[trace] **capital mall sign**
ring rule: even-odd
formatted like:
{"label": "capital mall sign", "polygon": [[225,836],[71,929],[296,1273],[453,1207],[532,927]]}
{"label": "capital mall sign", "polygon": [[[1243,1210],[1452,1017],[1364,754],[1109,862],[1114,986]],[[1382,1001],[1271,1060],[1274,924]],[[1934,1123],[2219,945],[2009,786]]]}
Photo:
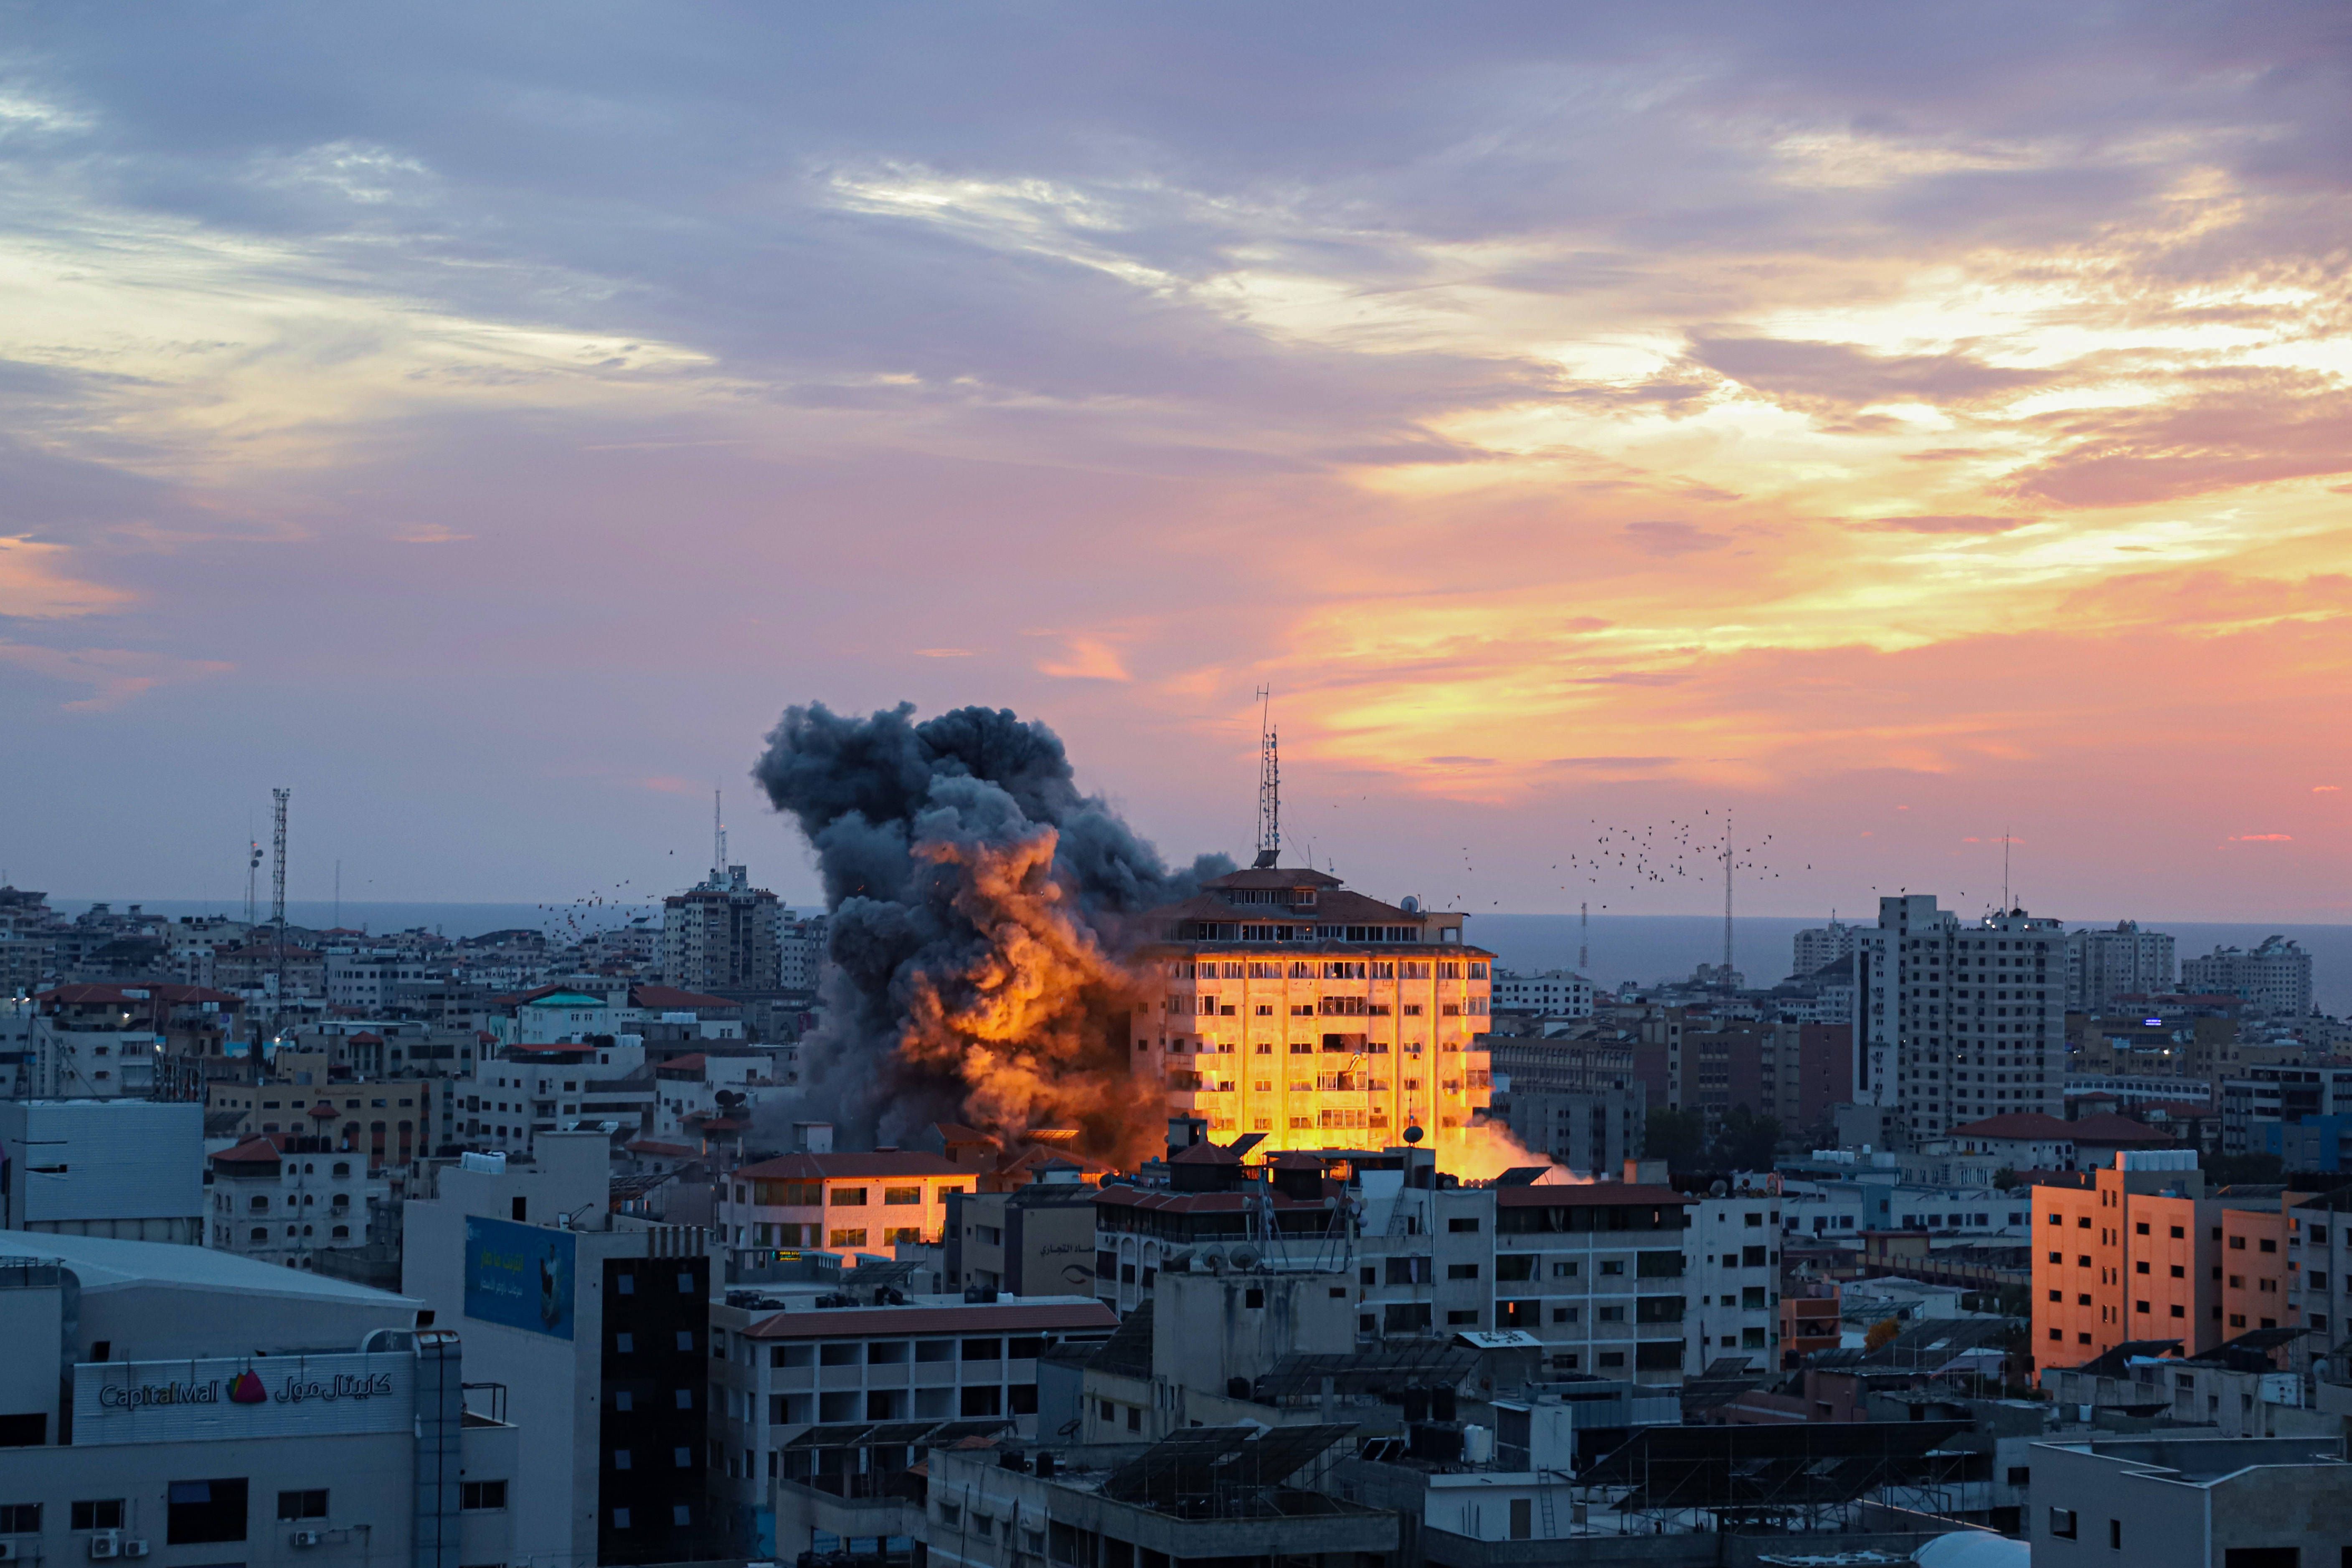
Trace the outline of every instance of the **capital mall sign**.
{"label": "capital mall sign", "polygon": [[75,1445],[97,1445],[253,1436],[406,1431],[413,1416],[414,1359],[404,1352],[380,1352],[145,1363],[83,1363],[75,1368]]}

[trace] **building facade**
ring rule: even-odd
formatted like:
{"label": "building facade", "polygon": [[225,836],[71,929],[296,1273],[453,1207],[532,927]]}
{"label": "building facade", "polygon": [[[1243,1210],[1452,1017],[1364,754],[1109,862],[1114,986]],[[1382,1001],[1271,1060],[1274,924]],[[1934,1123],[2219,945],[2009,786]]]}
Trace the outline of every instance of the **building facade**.
{"label": "building facade", "polygon": [[1215,1132],[1258,1132],[1268,1150],[1380,1147],[1419,1127],[1438,1150],[1462,1147],[1475,1113],[1490,1103],[1490,1064],[1476,1037],[1488,1030],[1492,954],[1463,943],[1464,916],[1388,904],[1345,889],[1338,879],[1318,871],[1265,867],[1212,879],[1196,898],[1150,915],[1161,938],[1142,954],[1150,990],[1130,1023],[1136,1068],[1163,1083],[1171,1115],[1202,1116]]}
{"label": "building facade", "polygon": [[2241,996],[2261,1012],[2289,1017],[2303,1017],[2312,1013],[2312,959],[2296,942],[2273,934],[2252,949],[2216,947],[2212,953],[2187,960],[2182,965],[2182,984],[2190,992]]}
{"label": "building facade", "polygon": [[2115,1005],[2118,998],[2127,995],[2145,997],[2168,993],[2174,988],[2176,940],[2168,933],[2144,931],[2134,921],[2125,920],[2111,929],[2082,929],[2067,934],[2067,1006],[2074,1011],[2101,1011]]}
{"label": "building facade", "polygon": [[774,893],[751,887],[747,867],[731,866],[714,871],[703,884],[665,899],[661,941],[661,969],[667,984],[689,991],[772,990],[781,986],[782,909]]}
{"label": "building facade", "polygon": [[1861,933],[1865,994],[1862,1016],[1860,1100],[1896,1111],[1901,1135],[1913,1139],[1937,1135],[1957,1123],[2021,1110],[2060,1114],[2064,1083],[2065,937],[2060,923],[2015,910],[1965,924],[1927,894],[1882,898],[1879,924]]}
{"label": "building facade", "polygon": [[1497,968],[1492,974],[1492,1005],[1496,1013],[1529,1013],[1549,1018],[1585,1018],[1593,1016],[1594,989],[1589,978],[1560,968],[1525,974]]}

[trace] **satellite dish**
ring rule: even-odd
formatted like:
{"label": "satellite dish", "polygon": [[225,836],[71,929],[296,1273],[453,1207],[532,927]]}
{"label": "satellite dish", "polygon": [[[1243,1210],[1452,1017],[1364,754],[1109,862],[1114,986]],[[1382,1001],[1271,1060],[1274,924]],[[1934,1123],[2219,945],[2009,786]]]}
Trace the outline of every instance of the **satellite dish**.
{"label": "satellite dish", "polygon": [[1403,1134],[1405,1142],[1410,1145],[1419,1143],[1424,1135],[1422,1128],[1416,1124],[1407,1126]]}
{"label": "satellite dish", "polygon": [[1246,1244],[1238,1244],[1229,1249],[1227,1256],[1233,1267],[1240,1270],[1247,1270],[1256,1268],[1263,1258],[1256,1248]]}
{"label": "satellite dish", "polygon": [[1223,1247],[1213,1245],[1201,1247],[1194,1255],[1197,1266],[1213,1274],[1223,1274],[1227,1263],[1227,1255]]}

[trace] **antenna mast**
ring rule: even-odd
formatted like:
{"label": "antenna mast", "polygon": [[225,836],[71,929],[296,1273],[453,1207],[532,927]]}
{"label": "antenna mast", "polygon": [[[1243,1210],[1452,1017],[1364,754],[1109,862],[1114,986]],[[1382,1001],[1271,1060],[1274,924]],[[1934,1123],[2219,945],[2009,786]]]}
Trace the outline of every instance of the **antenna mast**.
{"label": "antenna mast", "polygon": [[1261,751],[1258,834],[1255,866],[1270,868],[1278,863],[1280,850],[1278,741],[1270,719],[1270,687],[1260,687],[1255,693],[1262,704]]}
{"label": "antenna mast", "polygon": [[1725,868],[1724,909],[1724,947],[1721,983],[1726,992],[1732,988],[1734,936],[1733,889],[1734,851],[1731,829],[1731,812],[1727,808],[1723,859]]}
{"label": "antenna mast", "polygon": [[713,875],[714,884],[725,880],[727,856],[726,836],[721,815],[721,792],[714,788],[713,826]]}
{"label": "antenna mast", "polygon": [[2005,827],[2002,840],[2004,848],[2003,869],[2003,889],[2001,912],[2006,915],[2011,908],[2011,846],[2013,838],[2011,831]]}
{"label": "antenna mast", "polygon": [[273,788],[274,804],[272,886],[273,962],[277,978],[277,1007],[282,1015],[287,990],[286,971],[286,889],[288,838],[287,817],[290,789],[286,787]]}
{"label": "antenna mast", "polygon": [[1589,978],[1590,973],[1589,948],[1589,903],[1580,901],[1580,939],[1578,966],[1579,974]]}

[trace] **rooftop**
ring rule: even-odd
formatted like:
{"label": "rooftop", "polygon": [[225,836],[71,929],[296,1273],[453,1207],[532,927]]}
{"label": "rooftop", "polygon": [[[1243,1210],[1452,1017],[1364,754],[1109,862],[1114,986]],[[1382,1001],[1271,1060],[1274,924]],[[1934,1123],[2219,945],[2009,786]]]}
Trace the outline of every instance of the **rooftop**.
{"label": "rooftop", "polygon": [[756,1340],[818,1340],[906,1335],[952,1335],[1095,1330],[1108,1333],[1118,1325],[1115,1312],[1097,1300],[1070,1298],[1055,1300],[933,1306],[813,1309],[782,1311],[750,1325],[742,1333]]}
{"label": "rooftop", "polygon": [[177,1244],[0,1230],[0,1258],[55,1258],[75,1270],[83,1292],[154,1285],[164,1285],[249,1297],[266,1296],[356,1305],[422,1307],[422,1301],[324,1276],[259,1262],[205,1248]]}
{"label": "rooftop", "polygon": [[950,1176],[970,1174],[968,1168],[959,1167],[940,1155],[902,1150],[814,1154],[794,1152],[740,1168],[736,1175],[759,1180],[818,1180],[904,1176]]}

